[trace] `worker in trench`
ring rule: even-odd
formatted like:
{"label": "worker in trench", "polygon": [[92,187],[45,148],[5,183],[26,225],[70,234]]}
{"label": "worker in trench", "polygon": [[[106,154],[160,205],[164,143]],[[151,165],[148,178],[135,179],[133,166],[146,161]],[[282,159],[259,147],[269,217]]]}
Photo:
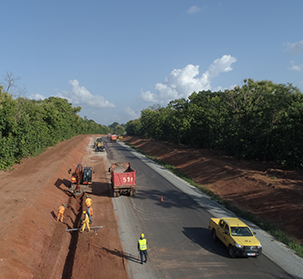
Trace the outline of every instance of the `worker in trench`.
{"label": "worker in trench", "polygon": [[59,208],[57,217],[57,221],[63,222],[63,216],[65,209],[65,204],[62,204]]}
{"label": "worker in trench", "polygon": [[83,216],[84,214],[82,221],[83,219],[83,224],[80,232],[83,233],[83,232],[87,226],[88,232],[90,232],[89,219],[88,215],[86,211],[83,211]]}
{"label": "worker in trench", "polygon": [[87,211],[89,219],[89,224],[92,224],[92,218],[91,218],[93,214],[92,201],[91,197],[90,199],[88,194],[87,196],[86,194],[86,199],[85,204],[86,202]]}

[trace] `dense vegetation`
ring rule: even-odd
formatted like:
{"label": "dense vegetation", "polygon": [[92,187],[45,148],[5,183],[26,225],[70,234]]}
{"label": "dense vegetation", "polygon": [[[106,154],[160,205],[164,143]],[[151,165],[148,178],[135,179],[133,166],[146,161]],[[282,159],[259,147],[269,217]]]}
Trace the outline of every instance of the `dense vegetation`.
{"label": "dense vegetation", "polygon": [[124,135],[125,131],[125,124],[119,124],[118,122],[114,122],[108,126],[111,130],[113,134],[120,135]]}
{"label": "dense vegetation", "polygon": [[199,148],[224,150],[230,154],[241,158],[259,160],[275,161],[285,166],[303,168],[303,97],[300,90],[290,84],[275,84],[270,81],[256,81],[249,79],[244,81],[243,86],[221,92],[202,91],[193,93],[186,99],[179,99],[171,101],[165,108],[155,105],[141,111],[141,118],[125,123],[127,134],[147,138],[194,146]]}
{"label": "dense vegetation", "polygon": [[0,169],[4,169],[9,167],[23,158],[29,156],[35,156],[44,151],[47,147],[52,146],[64,140],[69,139],[79,134],[107,134],[111,130],[107,127],[96,123],[92,120],[88,120],[85,116],[83,120],[78,114],[82,107],[74,107],[65,99],[55,97],[51,97],[47,99],[38,101],[20,97],[15,99],[0,86]]}

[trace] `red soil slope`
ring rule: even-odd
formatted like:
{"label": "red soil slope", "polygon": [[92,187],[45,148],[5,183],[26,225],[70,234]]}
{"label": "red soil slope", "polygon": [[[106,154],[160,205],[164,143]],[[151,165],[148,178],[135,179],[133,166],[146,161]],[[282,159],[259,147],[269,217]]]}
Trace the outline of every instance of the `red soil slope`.
{"label": "red soil slope", "polygon": [[[1,187],[0,185],[1,194],[0,213],[2,225],[0,229],[0,278],[37,278],[41,279],[58,278],[127,278],[124,261],[122,257],[117,257],[112,251],[119,251],[123,254],[118,232],[115,215],[109,194],[109,186],[106,174],[108,163],[100,157],[95,157],[90,149],[91,136],[81,135],[58,144],[37,157],[25,160],[23,164],[14,166],[14,171],[0,171]],[[74,169],[78,163],[91,166],[95,169],[93,188],[93,192],[90,196],[93,200],[94,213],[93,226],[103,225],[104,227],[96,232],[87,232],[82,234],[65,232],[65,229],[77,227],[83,210],[85,197],[76,197],[68,191],[70,175],[66,172],[70,168]],[[63,223],[56,222],[57,209],[64,202],[66,206]]]}

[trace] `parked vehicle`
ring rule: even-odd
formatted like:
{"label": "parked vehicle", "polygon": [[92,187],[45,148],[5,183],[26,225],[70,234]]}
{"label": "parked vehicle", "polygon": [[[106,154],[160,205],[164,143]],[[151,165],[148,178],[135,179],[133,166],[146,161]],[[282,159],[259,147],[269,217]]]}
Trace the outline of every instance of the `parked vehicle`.
{"label": "parked vehicle", "polygon": [[116,164],[111,164],[111,168],[109,170],[111,173],[111,179],[113,195],[115,197],[119,197],[120,194],[128,194],[131,196],[135,196],[136,194],[136,172],[130,167],[130,163],[114,163]]}
{"label": "parked vehicle", "polygon": [[262,251],[262,245],[251,230],[244,222],[237,218],[211,218],[209,222],[209,228],[211,231],[211,235],[214,240],[220,239],[223,243],[228,249],[229,254],[231,257],[242,256],[257,256],[261,255]]}

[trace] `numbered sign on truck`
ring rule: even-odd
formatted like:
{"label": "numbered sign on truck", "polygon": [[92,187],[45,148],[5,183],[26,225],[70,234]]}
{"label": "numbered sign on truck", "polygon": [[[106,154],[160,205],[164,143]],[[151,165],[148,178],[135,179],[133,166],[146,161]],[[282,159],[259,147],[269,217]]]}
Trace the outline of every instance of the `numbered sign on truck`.
{"label": "numbered sign on truck", "polygon": [[121,194],[127,194],[131,196],[135,196],[136,192],[136,172],[130,167],[130,163],[115,163],[111,165],[111,177],[113,196],[117,197]]}

